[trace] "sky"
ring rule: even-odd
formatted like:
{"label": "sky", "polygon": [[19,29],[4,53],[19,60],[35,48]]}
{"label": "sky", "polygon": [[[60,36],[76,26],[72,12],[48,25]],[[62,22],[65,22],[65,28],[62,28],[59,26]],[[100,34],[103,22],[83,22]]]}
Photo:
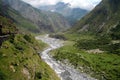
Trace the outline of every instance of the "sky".
{"label": "sky", "polygon": [[71,7],[75,8],[79,8],[77,7],[88,10],[92,10],[101,0],[22,0],[27,3],[28,3],[37,8],[40,6],[49,5],[54,5],[59,2],[61,2],[70,3],[71,5]]}

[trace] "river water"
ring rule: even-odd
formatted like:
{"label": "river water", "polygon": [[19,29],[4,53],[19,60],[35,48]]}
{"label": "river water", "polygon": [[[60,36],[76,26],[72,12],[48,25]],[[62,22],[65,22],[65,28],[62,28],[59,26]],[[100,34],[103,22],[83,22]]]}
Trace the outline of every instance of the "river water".
{"label": "river water", "polygon": [[84,73],[81,73],[72,67],[69,66],[61,63],[52,58],[49,53],[50,51],[61,47],[62,46],[63,46],[62,40],[61,42],[59,39],[56,39],[48,37],[48,35],[44,36],[37,36],[36,38],[37,40],[41,40],[49,45],[50,47],[46,49],[42,52],[40,54],[41,58],[53,69],[60,78],[62,80],[97,80]]}

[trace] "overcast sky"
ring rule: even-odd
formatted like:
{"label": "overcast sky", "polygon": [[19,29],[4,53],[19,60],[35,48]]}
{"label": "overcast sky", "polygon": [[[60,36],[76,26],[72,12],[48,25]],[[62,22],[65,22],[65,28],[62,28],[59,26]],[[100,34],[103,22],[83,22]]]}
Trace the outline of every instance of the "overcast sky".
{"label": "overcast sky", "polygon": [[61,2],[70,3],[71,5],[71,7],[79,7],[83,9],[90,10],[91,10],[102,0],[22,0],[30,4],[35,7],[37,7],[45,5],[53,5],[59,2]]}

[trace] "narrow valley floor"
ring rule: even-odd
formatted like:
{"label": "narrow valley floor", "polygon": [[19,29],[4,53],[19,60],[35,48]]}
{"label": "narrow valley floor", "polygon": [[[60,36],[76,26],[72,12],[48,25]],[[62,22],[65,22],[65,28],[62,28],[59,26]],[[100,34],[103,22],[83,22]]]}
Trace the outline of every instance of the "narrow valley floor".
{"label": "narrow valley floor", "polygon": [[97,80],[84,73],[81,73],[75,69],[73,67],[69,66],[66,65],[61,63],[62,62],[57,61],[51,57],[49,53],[50,51],[61,47],[62,46],[63,46],[62,40],[61,42],[59,39],[56,39],[48,37],[48,35],[44,36],[37,36],[36,38],[37,40],[41,40],[49,45],[49,48],[45,49],[44,51],[40,53],[41,58],[56,72],[57,75],[58,73],[58,77],[59,76],[61,80]]}

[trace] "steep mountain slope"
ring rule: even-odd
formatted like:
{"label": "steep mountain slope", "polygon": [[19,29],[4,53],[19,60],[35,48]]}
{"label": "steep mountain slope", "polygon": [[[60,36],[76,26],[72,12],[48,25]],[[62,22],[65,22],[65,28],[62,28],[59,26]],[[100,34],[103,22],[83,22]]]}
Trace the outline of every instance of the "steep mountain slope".
{"label": "steep mountain slope", "polygon": [[67,29],[71,27],[71,26],[65,18],[61,15],[60,14],[48,11],[42,11],[43,14],[45,14],[49,21],[52,25],[52,27],[56,33],[57,32],[62,31]]}
{"label": "steep mountain slope", "polygon": [[61,14],[65,17],[66,17],[67,20],[72,24],[73,24],[81,18],[86,14],[87,14],[88,11],[83,9],[77,8],[71,8],[69,3],[59,2],[55,5],[50,5],[44,6],[40,6],[39,9],[47,11],[56,12]]}
{"label": "steep mountain slope", "polygon": [[13,21],[0,15],[0,80],[59,80],[59,79],[53,70],[41,59],[37,53],[38,51],[42,51],[46,46],[47,45],[42,42],[40,41],[41,42],[36,41],[32,35],[28,34],[19,33],[18,28],[14,23]]}
{"label": "steep mountain slope", "polygon": [[119,23],[120,19],[120,1],[118,0],[102,0],[102,2],[98,5],[96,6],[94,10],[90,12],[87,16],[83,17],[75,26],[72,30],[71,32],[75,31],[80,32],[89,31],[95,33],[107,33],[111,30],[110,29],[114,27]]}
{"label": "steep mountain slope", "polygon": [[2,3],[1,2],[0,9],[0,15],[4,16],[11,19],[13,21],[14,21],[17,26],[20,26],[18,28],[22,29],[22,30],[34,32],[39,32],[39,28],[37,26],[30,22],[31,21],[24,18],[24,17],[19,14],[16,10],[12,9],[9,5],[5,5]]}
{"label": "steep mountain slope", "polygon": [[[48,19],[48,17],[41,11],[35,8],[34,8],[30,5],[21,1],[22,0],[2,0],[3,4],[2,2],[3,6],[10,6],[7,8],[10,8],[8,15],[11,17],[11,13],[12,15],[12,19],[13,17],[15,21],[20,23],[23,26],[25,26],[30,28],[31,31],[33,29],[34,32],[54,32],[59,29],[60,30],[65,30],[63,29],[68,28],[70,27],[67,21],[60,15],[53,15],[59,19],[57,19],[58,21],[56,24],[55,22],[54,24],[50,22],[53,21],[54,23],[54,18]],[[17,15],[13,15],[16,14],[12,11],[11,10],[10,12],[11,8],[17,11],[17,13],[16,13]],[[28,23],[29,25],[30,22],[30,26],[33,26],[31,27],[27,26]],[[23,25],[23,23],[24,21],[25,24]],[[63,22],[64,20],[66,22]],[[63,23],[58,23],[61,22]],[[55,27],[56,29],[53,28]],[[19,12],[19,16],[18,14]],[[22,19],[20,18],[22,17]],[[21,17],[20,16],[21,14]]]}

